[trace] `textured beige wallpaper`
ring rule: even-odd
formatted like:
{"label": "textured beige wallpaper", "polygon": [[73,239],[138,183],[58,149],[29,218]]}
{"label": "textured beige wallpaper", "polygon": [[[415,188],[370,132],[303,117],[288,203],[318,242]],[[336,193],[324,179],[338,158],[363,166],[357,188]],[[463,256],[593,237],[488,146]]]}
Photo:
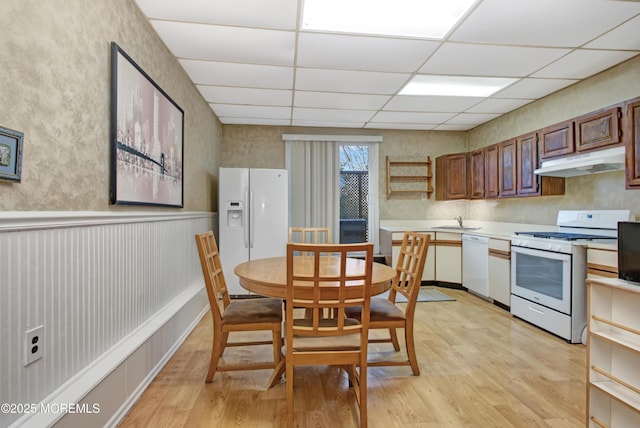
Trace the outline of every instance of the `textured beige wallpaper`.
{"label": "textured beige wallpaper", "polygon": [[318,128],[258,126],[236,125],[223,125],[223,142],[221,160],[221,167],[285,168],[285,145],[282,139],[282,134],[341,135],[375,135],[384,137],[379,147],[379,206],[381,219],[412,219],[445,218],[466,214],[466,202],[436,202],[433,194],[430,200],[422,201],[419,194],[413,197],[402,197],[392,196],[391,200],[386,200],[386,168],[385,157],[389,156],[391,160],[426,160],[427,156],[431,156],[432,161],[442,154],[467,151],[466,132],[457,132],[368,130],[336,128],[332,129]]}
{"label": "textured beige wallpaper", "polygon": [[[564,89],[468,132],[470,149],[487,146],[532,131],[639,96],[640,92],[640,55],[626,62],[579,83]],[[467,215],[473,219],[531,223],[554,224],[556,220],[556,214],[559,209],[630,209],[633,215],[640,215],[640,190],[625,190],[624,172],[619,171],[586,176],[566,178],[565,196],[506,199],[495,202],[483,201],[469,202]]]}
{"label": "textured beige wallpaper", "polygon": [[0,182],[0,210],[75,210],[142,209],[138,207],[116,207],[109,205],[110,139],[110,41],[116,41],[185,112],[184,183],[184,197],[185,211],[215,211],[219,153],[222,137],[220,123],[180,66],[157,36],[132,0],[76,0],[54,1],[28,0],[2,0],[0,15],[0,56],[3,60],[0,75],[0,126],[24,132],[24,148],[21,183]]}
{"label": "textured beige wallpaper", "polygon": [[468,132],[407,131],[303,128],[232,125],[224,125],[221,165],[233,167],[283,168],[285,164],[285,152],[282,134],[306,134],[379,135],[383,136],[379,154],[379,198],[381,219],[448,219],[458,215],[471,219],[522,223],[555,224],[558,209],[630,209],[633,215],[640,215],[640,190],[625,190],[624,172],[603,173],[592,176],[568,178],[566,182],[566,194],[562,196],[504,199],[489,201],[456,201],[436,202],[433,194],[430,200],[423,201],[418,197],[394,196],[386,200],[386,182],[385,155],[392,160],[424,159],[428,155],[434,160],[439,155],[466,151],[474,148],[487,146],[557,122],[602,108],[640,95],[640,56],[609,70],[524,107]]}

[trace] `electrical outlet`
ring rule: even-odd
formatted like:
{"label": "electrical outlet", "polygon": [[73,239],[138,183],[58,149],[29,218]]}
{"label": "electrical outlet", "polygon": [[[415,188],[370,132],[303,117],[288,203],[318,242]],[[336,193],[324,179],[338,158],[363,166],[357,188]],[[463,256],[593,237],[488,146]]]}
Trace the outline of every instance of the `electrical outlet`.
{"label": "electrical outlet", "polygon": [[421,199],[422,201],[426,201],[427,199],[427,195],[426,193],[422,193],[421,195]]}
{"label": "electrical outlet", "polygon": [[43,356],[44,344],[44,325],[39,326],[34,328],[26,331],[25,334],[24,361],[24,367],[34,362],[39,359]]}

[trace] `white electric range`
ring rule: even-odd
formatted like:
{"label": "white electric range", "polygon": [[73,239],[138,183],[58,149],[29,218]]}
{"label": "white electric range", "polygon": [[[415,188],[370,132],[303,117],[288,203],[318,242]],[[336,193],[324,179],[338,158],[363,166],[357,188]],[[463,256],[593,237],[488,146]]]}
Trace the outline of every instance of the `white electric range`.
{"label": "white electric range", "polygon": [[518,232],[511,238],[511,313],[516,316],[559,336],[571,343],[581,343],[586,324],[586,244],[596,242],[616,243],[618,222],[629,220],[630,212],[626,210],[559,210],[555,227],[545,231],[527,232]]}

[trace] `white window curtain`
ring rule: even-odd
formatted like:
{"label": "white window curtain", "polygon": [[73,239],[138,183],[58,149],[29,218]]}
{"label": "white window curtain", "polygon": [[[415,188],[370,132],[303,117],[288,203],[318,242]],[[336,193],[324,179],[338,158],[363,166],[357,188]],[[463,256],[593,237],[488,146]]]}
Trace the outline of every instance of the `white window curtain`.
{"label": "white window curtain", "polygon": [[337,145],[335,141],[317,140],[300,141],[296,140],[286,140],[286,161],[290,179],[290,226],[299,227],[330,227],[333,242],[338,242],[336,238],[339,230],[339,207],[336,202],[340,199],[338,194],[339,189],[337,181],[339,164],[337,160]]}
{"label": "white window curtain", "polygon": [[[341,144],[361,144],[380,143],[383,137],[375,136],[302,135],[285,135],[282,136],[286,146],[286,166],[289,172],[290,217],[290,226],[299,227],[331,227],[332,242],[340,242],[340,206],[339,183],[340,171],[339,152]],[[370,152],[370,185],[375,197],[369,201],[370,225],[370,241],[374,242],[377,250],[378,243],[377,230],[378,226],[377,201],[377,173],[378,157],[377,144],[372,144],[375,149]]]}

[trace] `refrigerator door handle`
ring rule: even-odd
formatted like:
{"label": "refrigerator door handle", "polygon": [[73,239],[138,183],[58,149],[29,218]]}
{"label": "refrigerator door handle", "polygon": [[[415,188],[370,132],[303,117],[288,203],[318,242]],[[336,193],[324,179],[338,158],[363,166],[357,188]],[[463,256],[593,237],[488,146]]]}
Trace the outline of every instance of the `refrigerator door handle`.
{"label": "refrigerator door handle", "polygon": [[248,187],[245,187],[244,194],[244,209],[243,213],[244,217],[244,244],[245,248],[249,248],[249,229],[248,231],[249,224],[248,222],[250,213],[249,212],[250,207],[248,204],[248,197],[249,191]]}
{"label": "refrigerator door handle", "polygon": [[250,248],[253,248],[254,242],[254,219],[255,221],[254,214],[254,193],[252,188],[249,192],[250,196],[250,221],[249,232],[250,240],[249,238],[250,244]]}

